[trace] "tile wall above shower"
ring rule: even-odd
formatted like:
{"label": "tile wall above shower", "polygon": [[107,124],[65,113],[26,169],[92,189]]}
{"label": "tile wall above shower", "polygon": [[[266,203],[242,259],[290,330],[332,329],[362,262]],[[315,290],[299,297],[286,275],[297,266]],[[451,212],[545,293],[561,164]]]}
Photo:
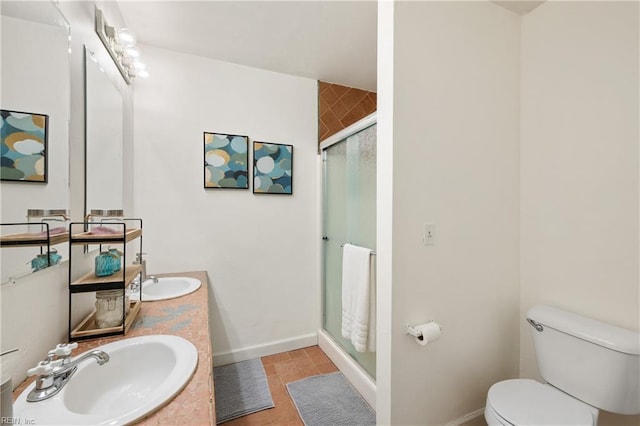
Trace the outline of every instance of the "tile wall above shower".
{"label": "tile wall above shower", "polygon": [[318,130],[319,142],[335,134],[354,123],[376,111],[377,107],[377,93],[320,81],[318,81]]}

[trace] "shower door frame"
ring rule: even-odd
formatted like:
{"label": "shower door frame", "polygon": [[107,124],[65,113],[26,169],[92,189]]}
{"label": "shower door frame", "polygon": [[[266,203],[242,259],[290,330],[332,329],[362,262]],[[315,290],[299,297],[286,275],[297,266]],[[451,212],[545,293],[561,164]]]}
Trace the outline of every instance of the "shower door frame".
{"label": "shower door frame", "polygon": [[[320,168],[321,180],[321,203],[322,209],[321,213],[322,217],[320,224],[321,235],[322,239],[320,243],[321,251],[321,274],[320,278],[322,302],[320,312],[320,330],[343,351],[340,344],[336,341],[324,327],[325,321],[325,284],[326,280],[325,271],[325,261],[324,238],[326,234],[326,204],[324,198],[327,192],[327,180],[325,174],[325,169],[326,153],[328,148],[339,143],[344,142],[350,137],[372,126],[377,124],[377,112],[374,112],[346,128],[322,141],[319,145],[319,152],[321,155],[321,164]],[[351,379],[356,378],[344,370],[343,372],[356,388],[363,394],[370,394],[372,391],[375,396],[375,379],[354,359],[345,350],[344,355],[351,360],[356,369],[360,371],[362,376],[366,379],[357,378],[356,380],[365,384],[363,389]]]}
{"label": "shower door frame", "polygon": [[[355,123],[335,134],[327,138],[321,142],[319,146],[320,152],[324,155],[324,151],[331,146],[342,141],[355,134],[377,123],[377,112],[374,112]],[[324,180],[323,183],[324,186]]]}

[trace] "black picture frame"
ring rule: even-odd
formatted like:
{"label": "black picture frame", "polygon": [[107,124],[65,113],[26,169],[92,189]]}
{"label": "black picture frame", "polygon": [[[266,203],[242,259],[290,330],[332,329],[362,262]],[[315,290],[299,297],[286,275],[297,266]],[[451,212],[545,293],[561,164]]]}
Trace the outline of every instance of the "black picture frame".
{"label": "black picture frame", "polygon": [[253,141],[253,194],[266,194],[289,195],[293,195],[293,145],[267,142]]}
{"label": "black picture frame", "polygon": [[204,162],[203,183],[205,189],[249,189],[249,137],[244,135],[238,135],[225,133],[207,132],[203,132]]}

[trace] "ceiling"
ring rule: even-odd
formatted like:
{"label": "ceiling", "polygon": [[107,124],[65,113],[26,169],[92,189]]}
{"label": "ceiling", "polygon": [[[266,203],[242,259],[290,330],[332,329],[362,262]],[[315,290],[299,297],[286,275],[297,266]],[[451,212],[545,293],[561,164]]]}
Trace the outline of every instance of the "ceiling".
{"label": "ceiling", "polygon": [[[370,0],[335,1],[323,0],[265,1],[178,1],[140,1],[120,0],[118,4],[127,25],[137,35],[139,44],[145,44],[214,59],[348,86],[376,92],[377,2]],[[515,0],[491,1],[519,15],[525,15],[544,1]]]}
{"label": "ceiling", "polygon": [[372,91],[376,91],[377,5],[376,1],[297,1],[120,1],[119,6],[126,24],[137,36],[139,44],[145,44],[233,63],[330,82]]}

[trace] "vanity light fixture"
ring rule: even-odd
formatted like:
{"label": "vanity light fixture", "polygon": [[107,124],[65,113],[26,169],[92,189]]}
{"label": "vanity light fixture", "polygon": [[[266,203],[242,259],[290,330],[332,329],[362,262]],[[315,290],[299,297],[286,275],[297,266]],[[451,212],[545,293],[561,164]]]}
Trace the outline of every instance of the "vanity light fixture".
{"label": "vanity light fixture", "polygon": [[133,79],[138,76],[143,77],[148,77],[148,73],[144,68],[144,64],[140,69],[136,64],[141,63],[139,60],[139,50],[135,47],[136,41],[135,36],[131,30],[124,28],[117,30],[106,23],[103,12],[97,6],[95,9],[95,30],[127,84],[131,85]]}

